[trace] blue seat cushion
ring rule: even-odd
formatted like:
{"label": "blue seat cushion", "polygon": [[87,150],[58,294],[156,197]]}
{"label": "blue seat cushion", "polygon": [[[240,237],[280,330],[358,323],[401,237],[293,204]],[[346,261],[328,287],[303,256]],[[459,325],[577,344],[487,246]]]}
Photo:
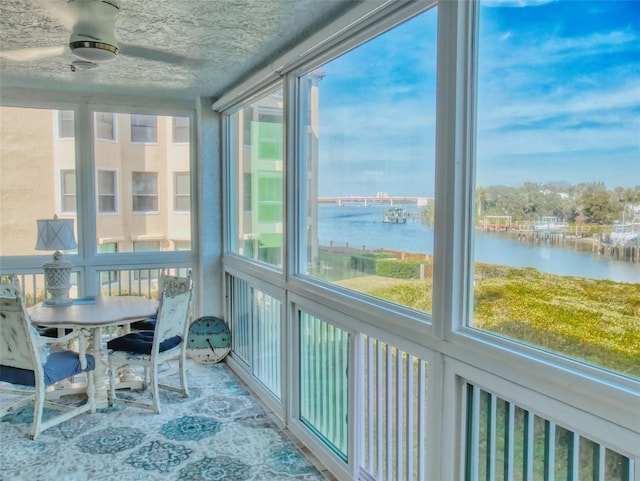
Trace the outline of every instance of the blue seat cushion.
{"label": "blue seat cushion", "polygon": [[[50,354],[46,363],[43,367],[45,386],[48,386],[57,382],[79,374],[85,371],[90,371],[95,369],[95,358],[91,355],[87,355],[87,367],[84,371],[81,367],[78,353],[71,351],[63,350],[65,351],[57,351]],[[6,366],[0,366],[0,380],[14,384],[26,386],[35,386],[35,376],[33,370],[24,369]]]}
{"label": "blue seat cushion", "polygon": [[[154,331],[140,331],[138,332],[133,332],[108,341],[107,346],[110,350],[133,352],[141,354],[151,354],[152,345],[153,343]],[[175,336],[160,342],[160,353],[171,349],[179,345],[182,340],[181,336]]]}
{"label": "blue seat cushion", "polygon": [[157,316],[152,316],[143,320],[137,321],[131,324],[131,328],[135,330],[142,331],[154,331],[155,327]]}

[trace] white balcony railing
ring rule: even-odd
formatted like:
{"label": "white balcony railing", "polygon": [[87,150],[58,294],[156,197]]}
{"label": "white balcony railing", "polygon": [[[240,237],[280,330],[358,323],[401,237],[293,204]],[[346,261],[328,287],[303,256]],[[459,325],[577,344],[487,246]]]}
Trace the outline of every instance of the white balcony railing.
{"label": "white balcony railing", "polygon": [[[430,375],[428,362],[417,354],[392,345],[393,334],[377,328],[375,335],[335,321],[331,310],[315,309],[311,315],[298,300],[292,306],[291,322],[295,324],[289,340],[292,344],[290,352],[283,352],[280,341],[287,316],[283,314],[285,294],[271,296],[263,291],[268,288],[264,281],[227,273],[227,313],[232,330],[234,362],[230,366],[244,368],[243,378],[269,388],[271,393],[296,404],[290,411],[317,445],[326,447],[321,455],[314,451],[328,465],[345,467],[338,479],[421,481],[432,479],[441,467],[434,467],[447,453],[443,449],[435,456],[428,451],[443,443],[443,439],[427,439],[435,433],[450,437],[448,446],[459,451],[453,459],[459,459],[459,478],[468,481],[563,480],[633,481],[635,471],[634,460],[603,441],[596,428],[573,429],[557,421],[552,402],[535,411],[510,401],[458,373],[455,395],[440,400],[444,403],[457,403],[458,429],[443,424],[431,430],[428,421],[438,420],[438,411],[427,416],[429,386],[442,384],[441,369]],[[279,378],[278,373],[293,373],[295,379]],[[458,472],[457,462],[450,459],[452,472]],[[282,371],[285,360],[296,366]],[[348,398],[354,391],[360,396],[353,402]],[[353,346],[358,346],[356,358],[352,355]],[[367,325],[354,321],[353,326]]]}
{"label": "white balcony railing", "polygon": [[[123,269],[99,271],[96,281],[99,286],[98,292],[102,295],[113,296],[130,295],[141,296],[153,299],[157,299],[158,289],[158,279],[162,269],[152,268],[142,269]],[[46,299],[48,295],[46,291],[46,280],[43,273],[30,273],[11,272],[18,277],[27,307],[31,306]],[[80,297],[78,290],[78,272],[71,272],[71,280],[70,298],[76,298]],[[171,275],[185,275],[189,267],[171,267],[164,270]]]}

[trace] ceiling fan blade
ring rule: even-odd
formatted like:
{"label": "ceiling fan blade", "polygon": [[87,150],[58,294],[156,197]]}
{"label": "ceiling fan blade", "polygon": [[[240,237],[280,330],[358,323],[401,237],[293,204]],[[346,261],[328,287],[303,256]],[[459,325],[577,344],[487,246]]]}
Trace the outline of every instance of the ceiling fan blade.
{"label": "ceiling fan blade", "polygon": [[47,0],[32,0],[36,6],[44,10],[47,16],[64,27],[67,31],[71,31],[74,25],[78,20],[78,13],[72,8],[68,2],[61,4]]}
{"label": "ceiling fan blade", "polygon": [[16,49],[4,51],[0,51],[0,58],[18,62],[26,62],[53,57],[63,54],[65,51],[65,46],[53,46],[49,47],[39,47]]}
{"label": "ceiling fan blade", "polygon": [[197,60],[192,58],[167,52],[159,49],[138,46],[119,42],[119,54],[142,59],[155,61],[179,65],[184,65]]}

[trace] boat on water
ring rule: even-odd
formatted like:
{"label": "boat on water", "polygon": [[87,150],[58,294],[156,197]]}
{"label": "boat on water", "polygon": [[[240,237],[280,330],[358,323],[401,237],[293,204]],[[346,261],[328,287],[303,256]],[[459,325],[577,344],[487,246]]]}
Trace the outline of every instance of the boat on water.
{"label": "boat on water", "polygon": [[402,223],[406,223],[409,216],[409,212],[405,208],[401,207],[390,207],[384,212],[383,219],[383,223],[393,223],[397,224]]}
{"label": "boat on water", "polygon": [[636,217],[630,222],[622,222],[616,221],[613,225],[613,229],[610,238],[611,243],[615,245],[625,245],[640,242],[640,217]]}
{"label": "boat on water", "polygon": [[532,224],[532,227],[535,232],[546,233],[562,233],[567,226],[565,222],[561,221],[558,217],[554,216],[542,216]]}

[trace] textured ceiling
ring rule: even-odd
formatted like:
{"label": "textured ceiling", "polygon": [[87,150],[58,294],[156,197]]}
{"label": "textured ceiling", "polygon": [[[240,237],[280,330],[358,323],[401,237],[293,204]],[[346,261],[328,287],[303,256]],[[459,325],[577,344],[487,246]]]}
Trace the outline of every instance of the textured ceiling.
{"label": "textured ceiling", "polygon": [[[101,64],[96,69],[72,72],[69,66],[76,59],[69,49],[70,26],[65,24],[61,12],[68,12],[67,0],[0,0],[0,86],[60,90],[81,93],[111,93],[179,98],[216,97],[252,73],[264,67],[291,47],[355,5],[358,1],[348,0],[108,0],[120,6],[114,30],[116,37],[121,44],[137,47],[145,53],[144,58],[128,55],[123,47],[116,60]],[[63,53],[27,61],[10,60],[5,53],[15,49],[64,46]]]}

